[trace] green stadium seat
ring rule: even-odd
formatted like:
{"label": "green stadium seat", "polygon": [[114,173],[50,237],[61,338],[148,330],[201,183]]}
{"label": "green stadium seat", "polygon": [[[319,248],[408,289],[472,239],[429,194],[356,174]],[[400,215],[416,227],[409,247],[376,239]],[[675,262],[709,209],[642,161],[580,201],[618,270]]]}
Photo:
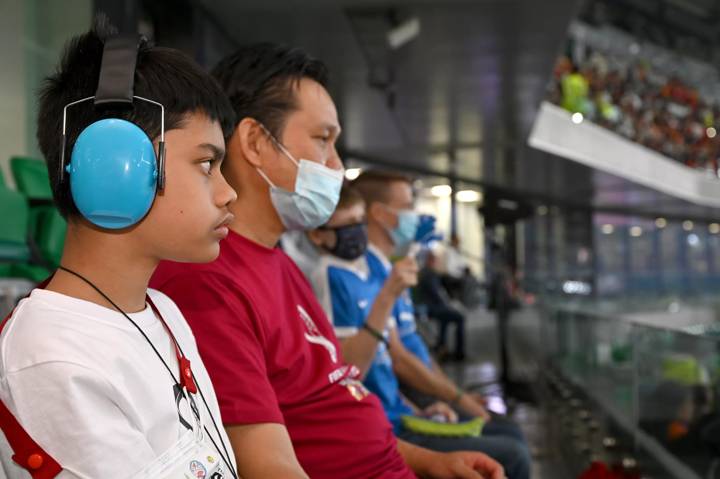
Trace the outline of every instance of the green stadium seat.
{"label": "green stadium seat", "polygon": [[53,267],[58,267],[63,250],[67,224],[65,220],[54,206],[47,206],[41,213],[36,228],[35,241],[44,262]]}
{"label": "green stadium seat", "polygon": [[10,159],[10,166],[18,190],[26,196],[32,202],[43,201],[52,202],[52,193],[49,182],[49,178],[46,164],[42,161],[34,158],[20,157],[17,156]]}
{"label": "green stadium seat", "polygon": [[27,243],[27,236],[29,216],[29,209],[26,198],[20,193],[4,188],[0,188],[0,215],[2,227],[0,227],[0,262],[24,262],[29,260],[31,256],[30,248]]}
{"label": "green stadium seat", "polygon": [[[27,233],[34,262],[53,268],[59,264],[63,246],[66,229],[66,223],[52,203],[52,196],[46,164],[42,160],[17,156],[10,159],[11,168],[18,190],[27,197],[31,205]],[[24,274],[30,274],[35,276],[35,272],[29,273],[24,269]]]}
{"label": "green stadium seat", "polygon": [[46,267],[25,263],[16,263],[11,265],[9,277],[24,278],[30,280],[36,283],[38,283],[44,280],[50,276],[51,272]]}

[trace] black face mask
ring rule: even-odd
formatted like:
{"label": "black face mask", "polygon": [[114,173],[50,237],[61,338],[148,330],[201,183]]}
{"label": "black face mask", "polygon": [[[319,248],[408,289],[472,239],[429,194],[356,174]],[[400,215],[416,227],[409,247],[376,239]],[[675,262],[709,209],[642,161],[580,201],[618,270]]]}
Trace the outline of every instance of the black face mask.
{"label": "black face mask", "polygon": [[334,248],[324,248],[329,252],[339,258],[347,260],[353,260],[358,258],[366,252],[368,243],[367,227],[365,223],[359,223],[333,228],[324,227],[325,230],[335,231],[336,236],[336,242]]}

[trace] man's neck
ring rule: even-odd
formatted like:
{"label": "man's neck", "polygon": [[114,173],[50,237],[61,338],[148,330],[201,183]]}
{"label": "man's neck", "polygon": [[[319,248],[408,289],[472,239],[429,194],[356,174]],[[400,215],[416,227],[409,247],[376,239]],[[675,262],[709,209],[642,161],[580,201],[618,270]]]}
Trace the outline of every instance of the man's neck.
{"label": "man's neck", "polygon": [[235,218],[229,226],[232,231],[254,242],[269,248],[275,247],[285,230],[274,208],[267,188],[259,187],[251,181],[242,181],[239,175],[258,174],[250,169],[245,169],[236,174],[232,173],[226,176],[231,185],[237,191],[238,199],[228,207]]}
{"label": "man's neck", "polygon": [[[125,238],[96,232],[85,226],[75,227],[69,226],[61,262],[62,266],[84,277],[101,291],[125,313],[132,313],[144,310],[148,283],[159,261],[138,254]],[[114,309],[113,305],[84,280],[66,271],[58,270],[46,289]]]}
{"label": "man's neck", "polygon": [[368,225],[368,236],[369,242],[375,246],[380,251],[384,254],[386,258],[390,258],[394,251],[394,245],[389,235],[382,226],[371,221]]}

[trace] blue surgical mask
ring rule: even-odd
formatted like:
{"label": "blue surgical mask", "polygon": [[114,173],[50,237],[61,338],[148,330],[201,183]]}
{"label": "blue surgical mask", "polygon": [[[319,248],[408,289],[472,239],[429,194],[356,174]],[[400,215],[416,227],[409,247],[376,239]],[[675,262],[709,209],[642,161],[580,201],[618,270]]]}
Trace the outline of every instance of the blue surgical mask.
{"label": "blue surgical mask", "polygon": [[270,186],[271,200],[283,224],[287,230],[308,230],[316,228],[326,223],[332,215],[338,203],[344,175],[342,170],[333,170],[319,163],[303,159],[297,161],[283,145],[278,141],[263,127],[281,151],[298,168],[294,191],[288,191],[275,185],[262,170],[256,169]]}
{"label": "blue surgical mask", "polygon": [[402,210],[400,211],[394,211],[398,218],[398,225],[393,229],[388,231],[397,250],[407,247],[415,238],[419,222],[419,215],[412,210]]}

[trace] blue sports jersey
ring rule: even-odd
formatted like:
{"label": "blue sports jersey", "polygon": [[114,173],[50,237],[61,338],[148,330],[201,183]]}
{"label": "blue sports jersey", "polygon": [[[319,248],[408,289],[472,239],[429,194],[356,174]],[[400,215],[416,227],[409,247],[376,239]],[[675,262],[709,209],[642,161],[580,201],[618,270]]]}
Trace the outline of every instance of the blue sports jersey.
{"label": "blue sports jersey", "polygon": [[[353,261],[347,261],[325,254],[321,259],[318,267],[312,276],[313,287],[334,328],[336,335],[340,340],[357,334],[367,318],[376,297],[384,283],[384,279],[370,276],[366,256]],[[392,361],[386,345],[380,341],[372,363],[363,382],[367,388],[379,397],[390,421],[397,430],[402,415],[412,414],[412,409],[405,403],[400,394],[398,381],[393,370]],[[383,333],[387,337],[389,333],[387,328]]]}
{"label": "blue sports jersey", "polygon": [[[408,289],[398,299],[394,305],[392,314],[398,329],[399,336],[405,347],[429,367],[432,367],[431,358],[427,346],[417,331],[414,306]],[[369,245],[367,256],[367,262],[369,270],[369,276],[382,283],[386,280],[390,273],[392,266],[382,253],[372,245]]]}

